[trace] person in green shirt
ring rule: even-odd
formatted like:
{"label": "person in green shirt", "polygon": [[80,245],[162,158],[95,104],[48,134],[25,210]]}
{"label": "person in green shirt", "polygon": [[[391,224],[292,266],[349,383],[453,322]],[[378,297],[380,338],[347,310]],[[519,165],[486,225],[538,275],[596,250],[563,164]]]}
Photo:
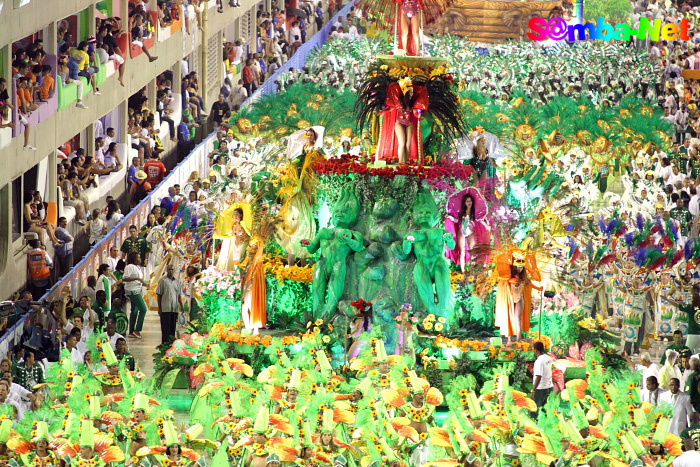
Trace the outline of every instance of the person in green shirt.
{"label": "person in green shirt", "polygon": [[16,363],[13,355],[12,369],[15,382],[29,391],[33,391],[34,386],[45,382],[44,371],[42,365],[36,362],[35,357],[35,353],[31,350],[28,349],[24,351],[24,360],[20,363]]}
{"label": "person in green shirt", "polygon": [[671,218],[678,221],[680,225],[681,236],[687,236],[690,230],[693,217],[689,210],[685,207],[682,198],[679,197],[676,201],[676,207],[670,210],[669,214]]}
{"label": "person in green shirt", "polygon": [[[683,357],[690,356],[692,355],[690,348],[683,344],[683,335],[681,330],[675,330],[673,336],[673,343],[665,349],[675,351],[680,355],[677,362],[682,371],[682,361]],[[664,352],[659,365],[663,366],[666,360],[666,353]]]}
{"label": "person in green shirt", "polygon": [[107,323],[109,324],[110,320],[114,322],[115,332],[122,335],[126,334],[128,330],[128,318],[126,314],[122,308],[122,300],[116,297],[112,302],[111,309],[107,317]]}
{"label": "person in green shirt", "polygon": [[691,359],[690,365],[693,372],[688,376],[683,391],[691,397],[691,403],[696,412],[700,412],[700,391],[697,389],[700,384],[700,359]]}
{"label": "person in green shirt", "polygon": [[135,362],[134,358],[127,349],[126,338],[121,337],[116,340],[116,350],[115,355],[118,361],[125,360],[125,367],[130,371],[135,371]]}
{"label": "person in green shirt", "polygon": [[151,250],[149,242],[143,237],[139,236],[137,227],[133,224],[129,228],[130,237],[129,237],[123,241],[120,251],[122,252],[122,259],[126,258],[127,254],[131,252],[137,252],[140,257],[142,266],[147,267],[147,255]]}
{"label": "person in green shirt", "polygon": [[695,445],[696,449],[700,448],[700,414],[696,412],[690,414],[689,418],[690,420],[690,426],[682,431],[680,434],[680,439],[692,439]]}
{"label": "person in green shirt", "polygon": [[110,307],[107,301],[107,295],[104,290],[100,290],[96,292],[95,300],[92,304],[92,309],[98,322],[98,326],[102,328],[106,325],[105,317],[105,311],[110,312]]}

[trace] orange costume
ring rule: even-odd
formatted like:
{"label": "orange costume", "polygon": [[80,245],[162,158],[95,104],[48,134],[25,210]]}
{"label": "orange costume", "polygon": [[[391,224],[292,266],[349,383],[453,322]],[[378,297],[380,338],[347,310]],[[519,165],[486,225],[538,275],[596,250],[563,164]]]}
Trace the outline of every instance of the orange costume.
{"label": "orange costume", "polygon": [[[536,264],[535,258],[532,253],[513,248],[500,254],[495,258],[496,266],[494,273],[497,285],[495,308],[495,324],[500,330],[501,335],[507,337],[520,337],[520,333],[529,331],[530,325],[532,288],[541,290],[541,287],[534,286],[531,281],[541,281],[541,276]],[[523,267],[520,273],[516,270]]]}

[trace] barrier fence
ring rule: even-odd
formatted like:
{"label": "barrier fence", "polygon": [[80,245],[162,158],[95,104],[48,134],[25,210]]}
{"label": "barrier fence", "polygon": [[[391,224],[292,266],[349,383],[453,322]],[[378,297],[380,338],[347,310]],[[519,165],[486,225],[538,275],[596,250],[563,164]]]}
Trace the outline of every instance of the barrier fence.
{"label": "barrier fence", "polygon": [[[162,198],[168,195],[168,187],[179,184],[183,187],[187,184],[190,174],[194,171],[198,171],[200,175],[208,173],[209,167],[208,154],[213,151],[216,134],[215,130],[209,135],[154,188],[147,197],[126,215],[100,242],[96,243],[74,267],[42,296],[41,300],[51,301],[57,299],[65,286],[70,286],[74,298],[79,296],[85,286],[88,276],[95,275],[100,264],[105,263],[111,246],[121,247],[122,241],[129,236],[129,225],[135,225],[139,228],[147,222],[147,217],[154,206],[159,205]],[[350,11],[352,2],[343,8],[326,24],[303,45],[297,51],[276,73],[272,75],[245,101],[244,106],[254,101],[260,96],[275,93],[277,89],[274,82],[278,77],[292,68],[299,69],[305,65],[308,55],[313,48],[322,46],[330,35],[330,29],[340,16],[346,16]],[[0,354],[5,355],[10,348],[19,343],[28,315],[25,315],[0,338]]]}

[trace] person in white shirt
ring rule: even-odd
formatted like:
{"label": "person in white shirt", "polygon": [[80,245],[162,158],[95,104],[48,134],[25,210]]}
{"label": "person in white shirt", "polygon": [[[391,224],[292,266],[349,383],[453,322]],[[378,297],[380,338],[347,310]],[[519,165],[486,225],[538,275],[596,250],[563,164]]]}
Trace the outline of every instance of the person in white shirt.
{"label": "person in white shirt", "polygon": [[116,344],[119,339],[124,337],[120,334],[116,332],[116,323],[114,319],[108,319],[105,329],[106,335],[112,349],[116,351]]}
{"label": "person in white shirt", "polygon": [[117,264],[119,260],[119,248],[115,246],[111,246],[109,252],[109,256],[106,258],[105,263],[109,265],[109,266],[112,271],[116,270]]}
{"label": "person in white shirt", "polygon": [[700,214],[700,195],[698,195],[696,187],[692,187],[688,190],[691,196],[689,203],[688,209],[693,216],[696,217]]}
{"label": "person in white shirt", "polygon": [[295,36],[299,36],[300,39],[301,37],[301,31],[299,25],[299,21],[293,21],[292,25],[288,31],[287,32],[287,41],[290,45],[291,44],[296,41],[295,40]]}
{"label": "person in white shirt", "polygon": [[79,339],[81,336],[81,331],[77,328],[73,328],[66,337],[65,345],[65,349],[70,353],[71,359],[74,365],[79,365],[83,362],[83,358],[84,352],[81,352],[77,347]]}
{"label": "person in white shirt", "polygon": [[658,380],[659,376],[660,368],[656,363],[652,363],[650,355],[647,351],[640,354],[640,362],[634,368],[642,373],[642,381],[646,381],[648,377],[653,376]]}
{"label": "person in white shirt", "polygon": [[674,459],[672,463],[672,467],[695,467],[700,466],[700,453],[696,449],[694,442],[691,438],[683,439],[683,447],[685,451],[683,454]]}
{"label": "person in white shirt", "polygon": [[671,170],[671,174],[665,181],[665,185],[671,185],[675,186],[677,182],[681,182],[682,184],[686,177],[686,175],[680,172],[679,167],[674,165]]}
{"label": "person in white shirt", "polygon": [[653,406],[657,406],[661,402],[661,398],[663,394],[667,392],[659,388],[659,384],[657,378],[654,376],[649,376],[645,381],[646,385],[645,389],[641,390],[641,401],[650,403]]}
{"label": "person in white shirt", "polygon": [[688,418],[694,411],[690,400],[690,396],[680,391],[680,380],[677,378],[672,378],[669,387],[669,391],[664,393],[661,397],[661,402],[666,402],[674,407],[673,416],[668,429],[669,433],[679,436],[682,431],[689,426]]}
{"label": "person in white shirt", "polygon": [[531,397],[537,405],[538,409],[546,404],[548,397],[553,390],[552,371],[552,358],[544,352],[544,347],[543,343],[538,341],[533,346],[536,357],[533,374],[533,387],[531,393]]}

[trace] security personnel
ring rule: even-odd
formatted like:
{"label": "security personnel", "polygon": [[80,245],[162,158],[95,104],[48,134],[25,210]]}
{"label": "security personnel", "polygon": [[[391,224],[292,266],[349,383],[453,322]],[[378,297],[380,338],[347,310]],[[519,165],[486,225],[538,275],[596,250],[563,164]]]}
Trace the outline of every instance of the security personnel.
{"label": "security personnel", "polygon": [[46,292],[50,284],[50,269],[53,265],[51,257],[45,250],[41,248],[41,243],[36,239],[30,241],[31,250],[27,254],[28,269],[33,296],[40,297]]}

